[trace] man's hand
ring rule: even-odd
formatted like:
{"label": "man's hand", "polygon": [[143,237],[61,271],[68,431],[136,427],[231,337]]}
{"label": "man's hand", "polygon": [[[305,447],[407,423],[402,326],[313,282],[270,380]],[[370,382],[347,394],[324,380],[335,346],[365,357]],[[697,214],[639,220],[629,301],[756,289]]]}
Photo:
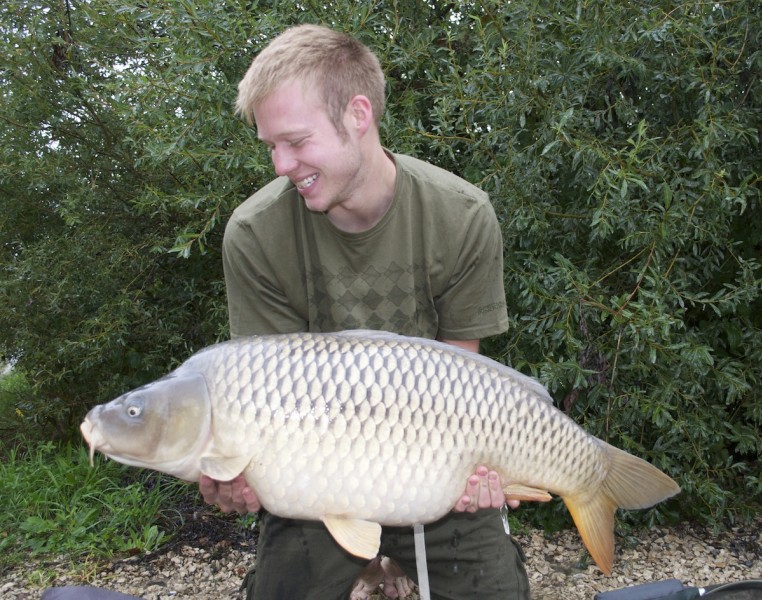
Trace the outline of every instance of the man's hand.
{"label": "man's hand", "polygon": [[199,482],[199,489],[206,503],[218,505],[224,513],[235,512],[242,514],[257,512],[261,507],[258,498],[245,481],[243,473],[232,480],[227,482],[216,481],[205,475],[201,475]]}
{"label": "man's hand", "polygon": [[[475,473],[468,478],[465,492],[453,509],[454,512],[468,512],[472,513],[484,508],[500,508],[506,503],[501,480],[497,472],[488,470],[484,465],[477,467]],[[519,500],[508,500],[507,504],[514,509],[519,506]]]}

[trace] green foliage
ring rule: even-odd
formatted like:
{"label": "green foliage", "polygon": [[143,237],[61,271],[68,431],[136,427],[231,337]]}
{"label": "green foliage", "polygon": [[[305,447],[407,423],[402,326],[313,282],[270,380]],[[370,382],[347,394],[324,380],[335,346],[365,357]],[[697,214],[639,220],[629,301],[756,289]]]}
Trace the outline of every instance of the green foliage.
{"label": "green foliage", "polygon": [[10,371],[4,374],[1,371],[2,367],[0,364],[0,439],[15,440],[19,432],[20,425],[24,420],[24,413],[22,412],[23,400],[29,391],[30,385],[22,373]]}
{"label": "green foliage", "polygon": [[0,567],[29,554],[64,555],[72,559],[88,556],[107,556],[153,550],[169,538],[180,516],[166,507],[189,493],[189,487],[174,479],[153,473],[136,471],[115,463],[98,459],[95,469],[90,466],[87,450],[82,446],[59,446],[48,443],[35,446],[23,454],[11,449],[0,463],[0,500],[5,509],[0,514]]}
{"label": "green foliage", "polygon": [[[73,9],[38,10],[33,2],[8,2],[0,10],[5,54],[2,65],[3,117],[0,166],[0,197],[4,218],[0,225],[3,268],[0,289],[0,352],[18,359],[18,366],[34,384],[39,423],[70,437],[85,408],[157,376],[185,355],[225,335],[224,303],[219,262],[219,229],[211,238],[213,251],[182,259],[169,251],[199,219],[213,227],[215,207],[229,186],[208,174],[226,170],[209,162],[223,155],[223,135],[208,99],[221,103],[233,93],[231,88],[224,93],[193,80],[204,75],[178,64],[166,70],[160,47],[162,14],[142,21],[115,2],[72,3]],[[188,86],[206,93],[205,99],[170,92]],[[209,152],[195,145],[200,137],[215,141]],[[211,114],[201,131],[193,127],[201,114]]]}
{"label": "green foliage", "polygon": [[[361,2],[225,2],[129,3],[99,0],[64,3],[43,10],[31,0],[9,0],[0,7],[0,265],[0,350],[33,385],[28,396],[39,424],[71,436],[84,409],[161,374],[196,349],[226,336],[225,304],[219,253],[223,226],[234,207],[273,176],[267,152],[231,110],[237,84],[251,58],[281,29],[300,22],[318,22],[345,29],[375,48],[387,72],[389,100],[382,133],[387,147],[419,156],[463,176],[489,192],[505,229],[505,275],[512,329],[484,346],[489,353],[544,381],[564,409],[593,433],[652,461],[680,480],[683,495],[645,518],[662,519],[673,511],[714,521],[743,517],[761,496],[762,406],[760,391],[762,347],[760,158],[761,32],[756,3],[749,0],[634,3],[482,0],[444,3],[397,0]],[[537,518],[555,519],[553,507]]]}

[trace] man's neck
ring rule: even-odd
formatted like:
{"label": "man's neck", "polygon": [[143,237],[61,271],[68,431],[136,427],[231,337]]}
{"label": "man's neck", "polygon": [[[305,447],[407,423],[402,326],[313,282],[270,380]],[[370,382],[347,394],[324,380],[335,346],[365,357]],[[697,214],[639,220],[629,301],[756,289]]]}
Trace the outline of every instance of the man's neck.
{"label": "man's neck", "polygon": [[356,197],[351,202],[335,210],[331,210],[327,215],[330,221],[338,228],[348,233],[360,233],[371,229],[380,222],[389,210],[393,202],[396,183],[396,166],[391,156],[379,145],[370,158],[362,186],[355,190]]}

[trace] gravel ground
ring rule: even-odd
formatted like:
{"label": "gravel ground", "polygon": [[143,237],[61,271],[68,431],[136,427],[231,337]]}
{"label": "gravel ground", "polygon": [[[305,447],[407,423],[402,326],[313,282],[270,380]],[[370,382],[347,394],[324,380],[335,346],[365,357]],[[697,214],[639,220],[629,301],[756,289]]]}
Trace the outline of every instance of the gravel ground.
{"label": "gravel ground", "polygon": [[[698,586],[762,578],[762,517],[750,524],[715,534],[708,528],[684,524],[671,528],[659,528],[638,532],[617,548],[617,558],[612,576],[607,578],[594,566],[586,563],[584,550],[576,531],[563,531],[549,536],[535,529],[517,536],[528,557],[527,569],[535,600],[578,599],[591,600],[597,592],[674,578],[687,585]],[[32,560],[0,575],[0,599],[27,600],[40,598],[44,587],[70,585],[92,585],[131,594],[149,600],[187,599],[206,600],[227,598],[240,600],[239,585],[255,555],[255,531],[241,528],[233,519],[210,512],[189,514],[174,540],[158,551],[102,564],[73,563],[64,557],[42,561]]]}

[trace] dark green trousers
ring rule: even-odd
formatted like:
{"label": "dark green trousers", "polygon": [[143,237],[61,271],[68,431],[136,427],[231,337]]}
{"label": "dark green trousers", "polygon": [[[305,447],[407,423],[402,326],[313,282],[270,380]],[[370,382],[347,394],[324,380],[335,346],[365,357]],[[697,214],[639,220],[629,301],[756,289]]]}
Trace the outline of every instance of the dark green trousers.
{"label": "dark green trousers", "polygon": [[[498,510],[482,510],[475,514],[451,513],[441,520],[424,526],[429,579],[432,600],[528,600],[529,584],[523,564],[524,555],[512,537],[506,534]],[[248,600],[346,600],[356,579],[369,561],[351,556],[339,547],[321,523],[280,518],[265,512],[262,518],[255,570],[245,583]],[[384,527],[380,553],[394,559],[411,579],[418,581],[412,527],[397,528]]]}

